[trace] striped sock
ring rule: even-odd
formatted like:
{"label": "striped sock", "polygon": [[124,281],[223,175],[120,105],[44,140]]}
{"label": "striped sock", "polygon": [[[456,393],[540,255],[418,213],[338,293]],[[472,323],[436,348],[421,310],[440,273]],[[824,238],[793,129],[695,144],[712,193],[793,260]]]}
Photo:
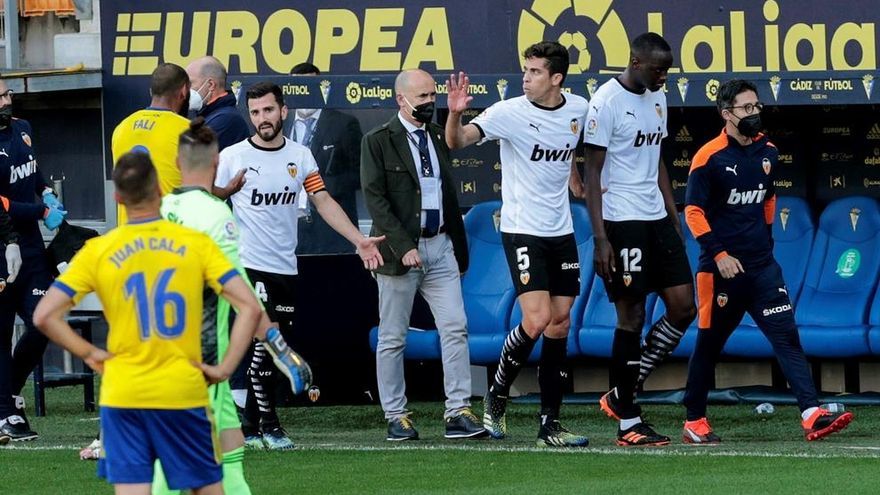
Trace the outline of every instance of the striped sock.
{"label": "striped sock", "polygon": [[641,387],[647,378],[660,364],[678,345],[686,329],[678,329],[671,324],[664,315],[653,325],[645,339],[645,343],[642,349],[639,374],[637,383],[637,387]]}
{"label": "striped sock", "polygon": [[266,350],[262,342],[256,342],[248,374],[250,378],[252,388],[259,412],[261,426],[264,432],[280,426],[275,407],[275,399],[274,395],[276,378],[275,366],[269,354]]}
{"label": "striped sock", "polygon": [[505,340],[498,367],[495,374],[494,381],[491,387],[491,391],[498,395],[507,396],[511,385],[526,362],[534,347],[537,341],[529,336],[520,324],[510,332]]}

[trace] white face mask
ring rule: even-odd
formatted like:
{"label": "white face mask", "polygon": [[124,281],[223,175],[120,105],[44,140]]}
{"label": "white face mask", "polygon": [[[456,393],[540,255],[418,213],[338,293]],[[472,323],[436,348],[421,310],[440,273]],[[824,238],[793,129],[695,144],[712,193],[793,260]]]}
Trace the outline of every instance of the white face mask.
{"label": "white face mask", "polygon": [[[204,104],[204,100],[200,94],[199,91],[191,88],[190,91],[189,110],[197,112],[203,108]],[[208,82],[207,78],[200,87],[199,90],[203,88]]]}
{"label": "white face mask", "polygon": [[296,116],[302,119],[305,119],[310,117],[316,113],[318,109],[306,109],[300,108],[296,110]]}

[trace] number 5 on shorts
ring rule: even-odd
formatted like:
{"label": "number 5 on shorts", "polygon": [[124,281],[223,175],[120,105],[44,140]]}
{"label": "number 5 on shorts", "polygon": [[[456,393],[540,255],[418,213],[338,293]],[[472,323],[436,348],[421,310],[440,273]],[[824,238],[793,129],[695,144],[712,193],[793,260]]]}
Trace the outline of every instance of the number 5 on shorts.
{"label": "number 5 on shorts", "polygon": [[516,252],[518,267],[519,270],[527,270],[530,266],[530,261],[529,256],[527,252],[528,246],[524,246],[516,249],[515,253]]}

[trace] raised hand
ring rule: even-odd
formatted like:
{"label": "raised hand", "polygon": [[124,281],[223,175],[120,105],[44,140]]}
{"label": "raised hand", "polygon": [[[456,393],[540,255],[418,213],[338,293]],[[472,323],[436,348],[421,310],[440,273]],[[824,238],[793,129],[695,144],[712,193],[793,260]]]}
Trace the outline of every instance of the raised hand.
{"label": "raised hand", "polygon": [[447,107],[451,113],[460,113],[467,109],[473,97],[468,95],[469,83],[469,79],[466,73],[460,71],[457,76],[452,73],[447,81],[448,98],[447,96]]}

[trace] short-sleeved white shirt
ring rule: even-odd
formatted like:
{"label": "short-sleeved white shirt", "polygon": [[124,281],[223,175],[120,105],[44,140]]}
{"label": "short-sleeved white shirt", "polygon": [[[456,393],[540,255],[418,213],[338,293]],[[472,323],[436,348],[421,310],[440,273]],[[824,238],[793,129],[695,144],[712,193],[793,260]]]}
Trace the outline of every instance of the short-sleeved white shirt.
{"label": "short-sleeved white shirt", "polygon": [[543,107],[530,102],[525,95],[496,103],[470,122],[479,127],[486,140],[500,140],[500,154],[502,169],[502,204],[500,230],[506,233],[518,233],[546,237],[558,236],[572,233],[573,229],[569,203],[568,188],[572,161],[582,133],[588,101],[578,95],[564,94],[562,103],[556,108]]}
{"label": "short-sleeved white shirt", "polygon": [[646,220],[656,220],[666,217],[665,205],[658,184],[658,176],[661,140],[667,135],[667,112],[666,97],[662,90],[654,92],[647,90],[640,94],[628,90],[616,78],[612,78],[598,89],[589,103],[584,139],[586,143],[606,148],[606,156],[601,176],[602,188],[607,191],[602,195],[603,219],[611,221]]}
{"label": "short-sleeved white shirt", "polygon": [[234,216],[241,232],[240,251],[242,263],[245,267],[271,273],[289,275],[297,274],[296,248],[298,236],[299,197],[303,191],[314,192],[324,188],[316,163],[309,149],[286,138],[281,148],[269,149],[258,146],[249,138],[226,148],[221,153],[215,184],[224,187],[239,170],[245,169],[246,182],[240,191],[231,196]]}

